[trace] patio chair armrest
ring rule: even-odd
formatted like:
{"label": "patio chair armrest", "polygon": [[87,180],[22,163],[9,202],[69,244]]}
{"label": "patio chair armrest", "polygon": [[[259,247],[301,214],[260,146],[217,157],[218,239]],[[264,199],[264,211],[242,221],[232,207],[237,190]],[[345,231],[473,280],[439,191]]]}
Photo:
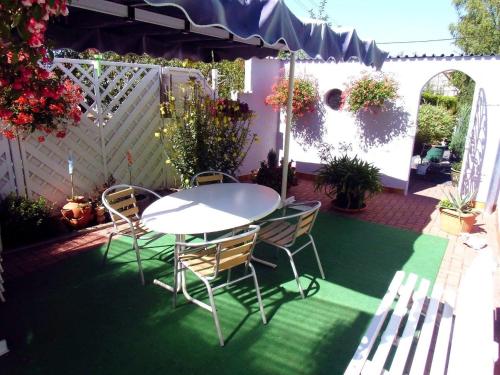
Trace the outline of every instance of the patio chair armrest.
{"label": "patio chair armrest", "polygon": [[162,198],[159,194],[149,189],[142,187],[133,185],[129,185],[135,190],[133,191],[141,190],[146,192],[150,194],[155,196],[155,197],[159,199]]}
{"label": "patio chair armrest", "polygon": [[304,202],[296,202],[291,204],[284,207],[284,209],[291,208],[295,206],[301,206],[313,203],[317,204],[315,206],[311,206],[309,210],[305,211],[301,211],[296,213],[282,216],[276,218],[266,219],[257,222],[259,225],[262,224],[290,219],[304,215],[304,212],[315,210],[320,208],[321,207],[321,203],[317,201],[308,201]]}

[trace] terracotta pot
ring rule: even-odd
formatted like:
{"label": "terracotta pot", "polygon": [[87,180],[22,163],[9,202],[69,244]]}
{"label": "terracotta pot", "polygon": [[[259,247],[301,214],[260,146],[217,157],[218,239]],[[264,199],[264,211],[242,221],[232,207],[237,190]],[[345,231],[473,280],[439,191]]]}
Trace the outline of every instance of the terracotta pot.
{"label": "terracotta pot", "polygon": [[464,214],[459,215],[457,211],[446,209],[440,209],[440,226],[441,230],[451,234],[457,235],[464,232],[469,233],[473,230],[474,225],[476,221],[476,215],[472,213]]}
{"label": "terracotta pot", "polygon": [[62,208],[61,213],[63,217],[70,225],[76,229],[84,228],[94,217],[94,212],[92,207],[90,203],[83,203],[69,202]]}

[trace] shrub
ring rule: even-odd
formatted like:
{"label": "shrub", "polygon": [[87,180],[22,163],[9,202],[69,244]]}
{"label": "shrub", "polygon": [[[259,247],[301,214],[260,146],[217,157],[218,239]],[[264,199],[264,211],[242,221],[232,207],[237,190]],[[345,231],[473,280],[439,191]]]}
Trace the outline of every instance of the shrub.
{"label": "shrub", "polygon": [[321,150],[320,156],[323,164],[318,171],[315,183],[315,190],[319,190],[323,189],[330,198],[336,199],[335,204],[337,207],[350,209],[362,209],[365,205],[366,197],[382,191],[379,169],[371,164],[358,158],[357,156],[351,157],[345,154],[339,157],[332,156],[330,147],[326,147]]}
{"label": "shrub", "polygon": [[460,106],[457,113],[457,124],[452,136],[450,144],[450,148],[458,159],[461,160],[463,157],[468,129],[471,110],[471,104],[469,103]]}
{"label": "shrub", "polygon": [[455,123],[455,117],[448,111],[445,108],[428,104],[422,104],[419,109],[417,123],[418,121],[418,128],[416,137],[418,142],[435,144],[439,143],[445,138],[449,139],[452,135]]}
{"label": "shrub", "polygon": [[171,163],[181,175],[183,183],[196,173],[207,170],[215,170],[224,172],[234,175],[244,159],[253,142],[257,140],[257,135],[249,131],[253,114],[246,103],[224,99],[213,99],[203,95],[199,83],[193,81],[188,88],[185,97],[179,100],[168,94],[168,102],[162,104],[160,110],[163,117],[169,117],[168,124],[159,130],[156,134],[165,146],[168,157],[167,163]]}
{"label": "shrub", "polygon": [[[268,152],[267,161],[261,161],[260,168],[256,171],[252,171],[253,178],[254,182],[261,185],[270,187],[279,193],[281,192],[282,178],[282,165],[278,165],[278,157],[276,152],[272,149]],[[295,171],[292,167],[292,163],[290,160],[288,167],[288,173],[287,184],[288,188],[293,184],[295,177]]]}
{"label": "shrub", "polygon": [[428,91],[424,91],[421,96],[421,104],[430,104],[436,106],[441,106],[447,109],[454,115],[457,111],[457,96],[447,96]]}
{"label": "shrub", "polygon": [[51,208],[43,197],[36,200],[31,200],[27,198],[10,194],[0,203],[0,222],[2,233],[2,238],[3,244],[7,247],[11,247],[35,241],[47,237],[49,227],[49,223]]}

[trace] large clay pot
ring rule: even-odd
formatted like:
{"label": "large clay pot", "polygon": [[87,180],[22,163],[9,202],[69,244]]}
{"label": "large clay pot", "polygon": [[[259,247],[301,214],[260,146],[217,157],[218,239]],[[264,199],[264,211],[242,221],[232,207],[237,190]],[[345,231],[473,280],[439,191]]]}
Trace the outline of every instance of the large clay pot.
{"label": "large clay pot", "polygon": [[441,230],[451,234],[458,235],[465,232],[470,233],[473,229],[474,225],[476,221],[476,215],[472,213],[464,214],[459,215],[457,211],[442,208],[440,211],[440,226]]}
{"label": "large clay pot", "polygon": [[69,202],[62,208],[61,213],[63,217],[69,225],[76,229],[80,229],[85,227],[93,220],[94,216],[94,212],[92,207],[90,203],[85,203]]}

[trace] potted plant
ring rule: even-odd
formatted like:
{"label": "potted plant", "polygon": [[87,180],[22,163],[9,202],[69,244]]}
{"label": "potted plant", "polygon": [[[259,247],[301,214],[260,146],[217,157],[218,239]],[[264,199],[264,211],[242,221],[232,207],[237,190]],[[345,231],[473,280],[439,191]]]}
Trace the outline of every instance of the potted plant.
{"label": "potted plant", "polygon": [[[282,176],[282,163],[278,166],[278,157],[276,152],[272,149],[268,152],[267,161],[261,161],[260,168],[252,171],[252,180],[256,183],[261,185],[270,187],[279,193],[281,192]],[[296,177],[295,174],[295,168],[291,166],[293,161],[290,161],[289,163],[287,183],[289,189],[295,182]]]}
{"label": "potted plant", "polygon": [[446,197],[440,201],[438,206],[440,211],[440,228],[444,231],[448,233],[457,235],[463,232],[469,233],[471,232],[476,221],[476,216],[477,212],[474,210],[472,198],[474,194],[470,193],[463,196],[458,192],[454,194],[450,193],[446,193]]}
{"label": "potted plant", "polygon": [[373,113],[380,111],[386,102],[397,98],[397,83],[391,78],[381,73],[377,74],[365,74],[360,78],[351,81],[347,85],[342,95],[341,102],[341,108],[353,113],[357,113],[363,110],[367,110]]}
{"label": "potted plant", "polygon": [[347,212],[355,212],[363,210],[366,206],[366,199],[372,195],[382,191],[379,169],[373,165],[356,157],[358,156],[351,157],[346,154],[340,157],[332,156],[328,148],[322,151],[321,158],[323,164],[317,172],[315,184],[315,190],[322,190],[333,200],[332,205],[334,209],[338,209]]}
{"label": "potted plant", "polygon": [[[302,117],[306,114],[314,111],[319,100],[320,99],[316,82],[312,78],[306,77],[297,77],[294,82],[294,86],[292,102],[292,106],[293,120]],[[271,106],[276,111],[286,108],[288,101],[288,88],[289,82],[288,78],[282,77],[275,82],[272,87],[272,93],[265,98],[265,104]]]}
{"label": "potted plant", "polygon": [[460,162],[456,162],[452,163],[451,168],[451,173],[452,185],[456,187],[457,187],[459,183],[460,175],[462,167],[462,161],[458,161]]}

